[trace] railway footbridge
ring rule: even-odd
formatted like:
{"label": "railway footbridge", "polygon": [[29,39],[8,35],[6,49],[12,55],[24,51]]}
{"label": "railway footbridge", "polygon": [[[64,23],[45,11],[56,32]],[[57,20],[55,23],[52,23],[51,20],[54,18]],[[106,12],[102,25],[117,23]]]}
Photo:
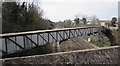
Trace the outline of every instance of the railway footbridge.
{"label": "railway footbridge", "polygon": [[0,34],[0,38],[1,36],[0,41],[3,43],[1,44],[0,45],[0,50],[3,55],[11,54],[14,53],[27,50],[29,49],[33,49],[32,48],[44,45],[56,42],[59,42],[64,41],[71,38],[80,36],[85,35],[87,35],[95,33],[102,32],[106,34],[107,37],[108,35],[107,36],[108,31],[105,30],[108,30],[103,27],[91,26],[86,26],[88,27],[84,27],[68,28],[60,29],[46,30],[42,30],[34,31],[26,32],[14,33],[4,34]]}

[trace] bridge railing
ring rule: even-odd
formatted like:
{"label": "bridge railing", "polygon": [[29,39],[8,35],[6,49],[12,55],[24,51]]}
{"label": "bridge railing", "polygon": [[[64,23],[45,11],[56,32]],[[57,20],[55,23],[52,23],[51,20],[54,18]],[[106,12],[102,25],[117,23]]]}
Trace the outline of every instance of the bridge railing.
{"label": "bridge railing", "polygon": [[25,49],[30,49],[36,47],[48,44],[55,42],[59,42],[70,38],[79,36],[91,34],[97,32],[105,30],[101,27],[78,27],[76,28],[68,28],[62,29],[46,30],[34,31],[26,32],[14,33],[4,34],[0,34],[0,41],[2,41],[2,44],[0,44],[0,51],[4,54],[9,54],[17,52],[27,50]]}

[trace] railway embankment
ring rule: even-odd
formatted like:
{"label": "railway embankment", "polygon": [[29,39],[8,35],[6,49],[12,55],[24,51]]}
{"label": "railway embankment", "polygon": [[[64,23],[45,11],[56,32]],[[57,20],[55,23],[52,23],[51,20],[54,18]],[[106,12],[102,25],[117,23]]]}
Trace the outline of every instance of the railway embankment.
{"label": "railway embankment", "polygon": [[0,61],[4,64],[2,65],[11,64],[18,64],[16,65],[25,64],[119,64],[120,62],[120,54],[119,56],[120,52],[120,46],[114,46],[110,47],[107,47],[95,49],[78,50],[77,51],[63,52],[55,53],[43,55],[37,55],[31,56],[21,57],[11,58],[1,59]]}

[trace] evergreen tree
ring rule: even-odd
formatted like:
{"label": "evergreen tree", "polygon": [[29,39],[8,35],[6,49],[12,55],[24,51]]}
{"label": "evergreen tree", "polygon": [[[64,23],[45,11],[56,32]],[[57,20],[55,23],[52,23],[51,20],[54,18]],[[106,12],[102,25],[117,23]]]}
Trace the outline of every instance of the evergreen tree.
{"label": "evergreen tree", "polygon": [[111,26],[115,27],[116,26],[115,23],[117,20],[116,16],[115,18],[114,16],[111,21]]}
{"label": "evergreen tree", "polygon": [[87,23],[87,22],[86,18],[82,18],[83,24],[86,25]]}

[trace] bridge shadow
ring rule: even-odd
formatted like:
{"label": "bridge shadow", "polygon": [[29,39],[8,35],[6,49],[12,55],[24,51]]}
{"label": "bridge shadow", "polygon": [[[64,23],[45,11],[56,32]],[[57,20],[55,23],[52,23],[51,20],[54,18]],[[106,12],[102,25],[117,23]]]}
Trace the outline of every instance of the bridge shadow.
{"label": "bridge shadow", "polygon": [[111,44],[111,46],[113,46],[117,45],[116,39],[113,35],[110,29],[106,29],[108,28],[103,27],[104,29],[105,30],[101,32],[104,34],[105,34],[105,35],[109,40]]}
{"label": "bridge shadow", "polygon": [[36,55],[41,55],[45,54],[52,53],[52,48],[51,50],[52,46],[49,46],[53,44],[46,44],[48,45],[44,45],[32,48],[33,49],[29,49],[22,51],[18,52],[5,55],[2,56],[2,58],[6,58],[17,57],[29,56]]}

